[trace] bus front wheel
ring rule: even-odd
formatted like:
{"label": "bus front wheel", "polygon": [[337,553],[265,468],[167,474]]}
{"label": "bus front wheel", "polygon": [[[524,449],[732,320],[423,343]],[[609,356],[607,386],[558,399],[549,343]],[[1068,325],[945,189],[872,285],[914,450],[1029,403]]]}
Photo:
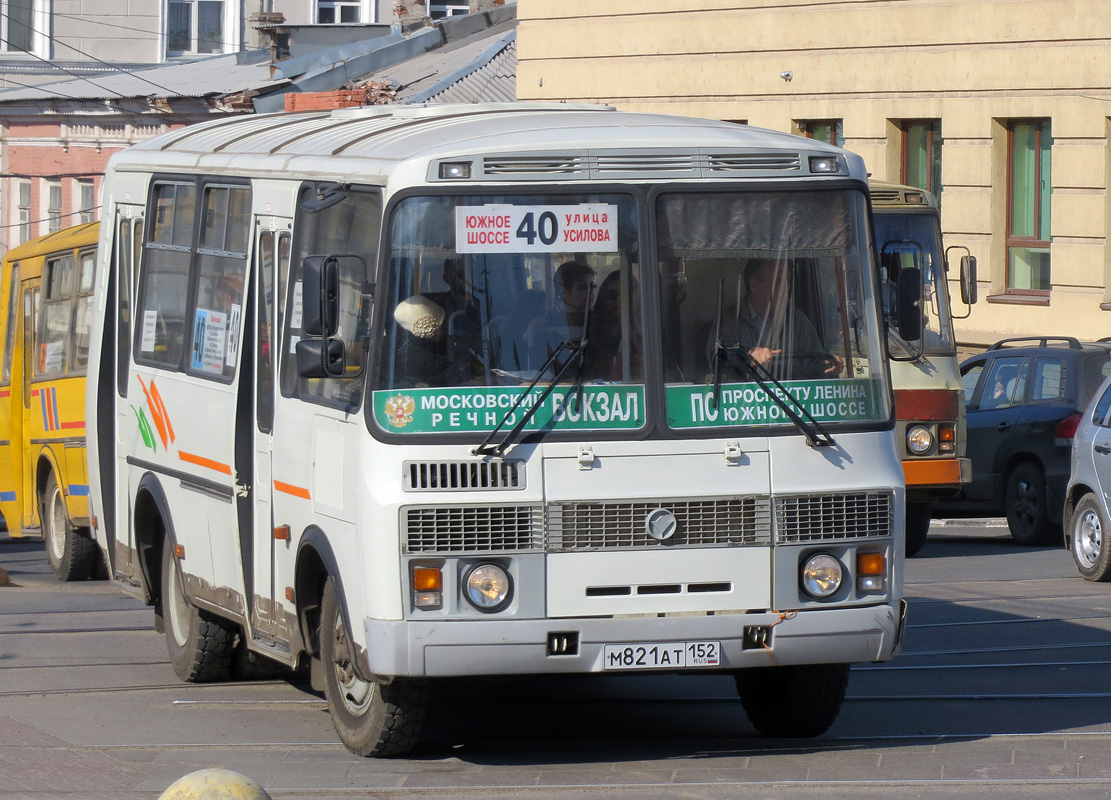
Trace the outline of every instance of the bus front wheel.
{"label": "bus front wheel", "polygon": [[173,544],[168,538],[163,544],[162,567],[162,610],[168,651],[174,671],[181,680],[188,682],[207,682],[227,679],[235,644],[236,628],[232,623],[196,608],[184,594],[179,573],[172,550]]}
{"label": "bus front wheel", "polygon": [[412,749],[418,741],[425,711],[427,690],[422,682],[398,678],[387,684],[361,680],[354,668],[354,645],[347,631],[336,593],[334,581],[330,578],[326,583],[321,607],[320,654],[324,669],[325,695],[336,731],[347,748],[359,756],[399,756]]}
{"label": "bus front wheel", "polygon": [[100,556],[99,548],[93,540],[80,534],[70,522],[64,496],[52,471],[47,478],[40,508],[40,517],[47,558],[57,578],[62,581],[78,581],[88,579],[98,567]]}
{"label": "bus front wheel", "polygon": [[775,738],[807,738],[817,736],[826,731],[835,721],[844,699],[849,677],[850,664],[819,664],[753,668],[736,671],[734,675],[741,701],[749,720],[762,735]]}

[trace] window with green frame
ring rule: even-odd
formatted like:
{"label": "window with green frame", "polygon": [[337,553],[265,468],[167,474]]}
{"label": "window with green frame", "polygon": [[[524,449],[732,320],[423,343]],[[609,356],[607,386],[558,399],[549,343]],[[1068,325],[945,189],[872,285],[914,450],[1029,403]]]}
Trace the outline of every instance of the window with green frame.
{"label": "window with green frame", "polygon": [[903,142],[902,183],[932,192],[939,200],[942,188],[941,177],[941,165],[942,143],[940,120],[914,120],[902,122]]}
{"label": "window with green frame", "polygon": [[800,134],[810,138],[822,141],[840,147],[844,147],[843,122],[839,119],[829,119],[825,120],[797,120],[795,124]]}
{"label": "window with green frame", "polygon": [[1007,243],[1007,291],[1018,293],[1047,293],[1051,288],[1050,262],[1051,222],[1051,160],[1052,140],[1050,119],[1040,120],[1014,120],[1008,126],[1008,220]]}

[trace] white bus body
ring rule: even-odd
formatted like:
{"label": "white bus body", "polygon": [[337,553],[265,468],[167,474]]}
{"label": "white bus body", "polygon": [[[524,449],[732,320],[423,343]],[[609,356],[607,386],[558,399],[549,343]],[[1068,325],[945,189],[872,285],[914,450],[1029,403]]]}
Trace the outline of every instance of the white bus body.
{"label": "white bus body", "polygon": [[[91,501],[95,530],[116,582],[154,606],[177,673],[185,680],[212,680],[272,662],[312,668],[345,745],[362,755],[400,753],[413,745],[429,680],[462,676],[673,670],[733,672],[752,724],[769,735],[817,735],[835,720],[852,663],[890,660],[898,651],[902,631],[903,477],[896,446],[864,165],[856,155],[806,139],[724,123],[574,106],[476,105],[356,109],[219,120],[159,136],[114,156],[107,171],[88,394]],[[763,319],[774,356],[760,373],[742,329],[763,278],[780,286]]]}
{"label": "white bus body", "polygon": [[[876,234],[882,269],[892,278],[904,264],[919,270],[923,277],[923,336],[908,342],[901,338],[896,325],[891,327],[891,375],[895,395],[896,437],[900,447],[906,486],[906,555],[915,555],[925,543],[934,505],[938,500],[955,495],[971,478],[971,460],[966,457],[965,392],[960,378],[952,301],[949,292],[949,251],[942,247],[939,205],[933,194],[914,187],[873,181],[870,185]],[[975,258],[968,254],[960,259],[960,281],[965,302],[976,302],[966,294],[975,281]]]}

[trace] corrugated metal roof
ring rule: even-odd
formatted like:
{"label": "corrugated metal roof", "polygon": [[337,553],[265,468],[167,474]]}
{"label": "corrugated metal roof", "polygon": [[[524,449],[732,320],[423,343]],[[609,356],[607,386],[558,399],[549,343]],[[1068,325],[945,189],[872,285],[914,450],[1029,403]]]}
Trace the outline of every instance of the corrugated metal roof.
{"label": "corrugated metal roof", "polygon": [[81,100],[94,100],[118,98],[176,97],[197,98],[222,95],[283,85],[289,81],[271,78],[269,62],[262,52],[256,63],[241,63],[238,54],[221,55],[189,62],[97,76],[87,79],[72,79],[41,84],[34,87],[0,91],[0,103],[51,100],[58,100],[60,96]]}
{"label": "corrugated metal roof", "polygon": [[463,103],[498,102],[513,102],[517,100],[516,85],[517,54],[515,33],[499,42],[484,56],[484,60],[467,65],[470,71],[465,74],[457,73],[447,76],[426,92],[406,98],[406,102]]}

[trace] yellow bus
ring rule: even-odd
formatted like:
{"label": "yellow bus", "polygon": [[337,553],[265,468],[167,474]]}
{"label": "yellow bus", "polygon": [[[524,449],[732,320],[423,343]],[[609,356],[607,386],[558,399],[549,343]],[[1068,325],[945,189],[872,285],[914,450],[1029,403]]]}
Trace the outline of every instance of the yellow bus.
{"label": "yellow bus", "polygon": [[94,221],[44,236],[11,249],[0,266],[0,324],[4,345],[2,381],[0,385],[0,512],[12,537],[42,536],[50,565],[60,580],[82,580],[101,570],[101,554],[89,532],[88,487],[86,456],[85,388],[89,341],[88,330],[100,223]]}

